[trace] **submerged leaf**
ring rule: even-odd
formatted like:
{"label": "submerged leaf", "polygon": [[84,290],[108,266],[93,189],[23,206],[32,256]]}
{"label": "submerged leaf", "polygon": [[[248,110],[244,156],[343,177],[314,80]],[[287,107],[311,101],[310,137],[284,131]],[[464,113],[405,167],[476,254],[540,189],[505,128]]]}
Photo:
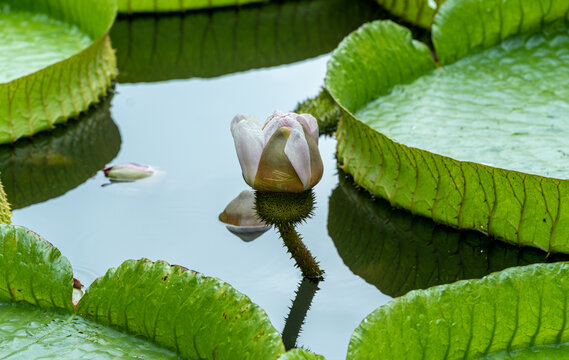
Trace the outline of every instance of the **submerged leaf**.
{"label": "submerged leaf", "polygon": [[252,69],[291,63],[331,52],[341,39],[364,22],[377,18],[379,14],[379,7],[369,0],[305,0],[272,3],[260,6],[245,7],[237,9],[223,9],[210,12],[198,12],[172,16],[119,18],[113,27],[111,33],[113,44],[117,49],[118,66],[120,70],[118,81],[126,83],[159,81],[195,77],[207,78]]}
{"label": "submerged leaf", "polygon": [[413,215],[403,210],[393,209],[384,199],[372,199],[366,191],[356,188],[354,183],[340,171],[340,184],[332,193],[329,203],[328,232],[334,243],[341,258],[350,270],[378,288],[383,293],[392,297],[399,297],[414,289],[425,289],[435,285],[451,283],[463,279],[475,279],[506,268],[542,262],[569,260],[568,256],[558,255],[550,255],[537,249],[526,247],[520,248],[494,240],[474,231],[461,231],[437,224],[429,219]]}
{"label": "submerged leaf", "polygon": [[394,300],[370,314],[355,331],[350,342],[347,359],[440,359],[515,358],[566,358],[569,354],[569,324],[566,320],[568,316],[569,264],[565,263],[539,264],[508,269],[488,276],[480,280],[466,280],[451,284],[411,292],[405,296]]}
{"label": "submerged leaf", "polygon": [[[565,59],[569,54],[569,27],[564,23],[569,3],[544,0],[447,0],[436,15],[432,38],[443,66],[436,69],[429,48],[411,40],[409,31],[390,22],[377,22],[366,25],[346,39],[335,52],[329,64],[326,83],[327,89],[344,110],[337,134],[339,160],[344,170],[353,175],[356,182],[376,195],[388,199],[392,205],[410,210],[415,214],[431,217],[437,222],[465,229],[475,229],[514,244],[529,245],[553,252],[569,252],[566,231],[569,225],[569,210],[563,200],[569,193],[569,181],[555,179],[548,176],[567,177],[564,138],[569,131],[564,120],[569,113],[565,82],[568,72]],[[462,23],[469,25],[458,32]]]}
{"label": "submerged leaf", "polygon": [[40,131],[50,129],[85,110],[106,93],[116,72],[115,57],[107,34],[116,16],[116,3],[112,0],[100,0],[96,1],[84,0],[3,0],[0,9],[0,61],[4,64],[0,80],[0,143],[14,142],[21,137],[32,135]]}
{"label": "submerged leaf", "polygon": [[10,203],[13,209],[19,209],[57,197],[78,186],[86,181],[117,155],[121,145],[121,136],[118,128],[111,118],[110,107],[112,97],[108,97],[75,120],[69,122],[63,126],[59,126],[52,132],[45,132],[28,139],[21,139],[11,146],[5,145],[0,147],[0,177]]}

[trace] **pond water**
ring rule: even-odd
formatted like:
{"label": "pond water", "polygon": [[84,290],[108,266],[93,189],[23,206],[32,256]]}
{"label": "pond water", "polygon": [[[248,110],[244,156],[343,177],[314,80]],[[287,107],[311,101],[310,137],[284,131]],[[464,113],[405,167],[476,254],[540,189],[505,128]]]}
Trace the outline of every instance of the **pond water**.
{"label": "pond water", "polygon": [[[403,212],[393,212],[389,207],[362,194],[337,171],[334,137],[320,137],[320,149],[325,168],[322,180],[314,189],[317,203],[313,218],[298,227],[305,243],[327,274],[314,295],[312,286],[305,283],[294,308],[299,312],[288,317],[302,278],[274,228],[248,244],[231,233],[218,220],[219,214],[231,200],[248,187],[242,177],[229,127],[232,116],[243,111],[264,119],[276,109],[293,110],[298,102],[317,94],[322,86],[329,55],[310,54],[310,58],[290,64],[223,75],[221,70],[210,78],[165,79],[148,77],[145,83],[117,83],[114,95],[79,120],[58,130],[0,149],[0,165],[7,194],[15,205],[13,223],[33,229],[55,245],[72,263],[76,277],[85,285],[127,259],[161,259],[225,280],[266,311],[274,326],[282,332],[287,321],[294,338],[294,329],[301,321],[312,296],[312,301],[296,344],[331,359],[344,359],[352,332],[372,310],[409,290],[470,277],[478,277],[507,266],[544,260],[544,254],[534,250],[522,250],[489,242],[474,233],[460,233],[439,227],[424,219],[416,219]],[[159,170],[155,176],[133,183],[110,184],[100,170],[105,165],[127,162],[151,165]],[[271,62],[263,62],[251,67],[268,66]]]}

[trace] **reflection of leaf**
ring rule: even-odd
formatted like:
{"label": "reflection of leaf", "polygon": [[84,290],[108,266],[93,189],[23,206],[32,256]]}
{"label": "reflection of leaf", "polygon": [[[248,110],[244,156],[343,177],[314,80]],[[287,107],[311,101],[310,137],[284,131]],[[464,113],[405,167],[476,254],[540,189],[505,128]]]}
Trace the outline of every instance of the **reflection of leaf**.
{"label": "reflection of leaf", "polygon": [[[0,36],[1,61],[8,63],[8,69],[14,66],[23,67],[22,62],[27,61],[30,67],[26,75],[0,84],[0,143],[13,142],[21,137],[32,135],[40,131],[54,128],[55,124],[61,123],[85,110],[107,92],[115,73],[116,62],[107,33],[111,26],[116,15],[116,4],[114,0],[36,0],[32,1],[12,0],[2,0],[3,9],[10,8],[2,16],[8,18],[19,12],[28,12],[30,21],[10,21],[11,29],[1,29],[16,37]],[[79,36],[89,36],[91,44],[70,57],[68,51],[63,55],[49,61],[50,66],[41,60],[59,49],[46,48],[45,44],[51,43],[56,47],[62,46],[49,38],[42,42],[42,36],[51,37],[52,33],[42,31],[34,21],[32,13],[42,14],[60,22],[77,26],[80,30],[76,31]],[[30,54],[24,59],[14,56],[23,45]],[[39,71],[37,63],[42,63]],[[11,65],[10,60],[18,63]],[[17,25],[17,31],[11,28]]]}
{"label": "reflection of leaf", "polygon": [[375,0],[383,7],[395,15],[400,17],[404,20],[416,25],[426,28],[430,28],[434,15],[437,9],[445,0]]}
{"label": "reflection of leaf", "polygon": [[567,257],[556,256],[547,258],[547,254],[536,249],[515,247],[501,242],[493,241],[479,233],[471,231],[460,231],[436,224],[429,219],[412,215],[406,211],[393,209],[384,199],[371,199],[367,192],[356,189],[352,181],[340,173],[340,186],[333,191],[329,204],[328,230],[343,261],[352,271],[374,285],[385,294],[394,297],[401,296],[414,289],[423,289],[436,285],[450,283],[463,279],[480,278],[490,273],[510,267],[548,261],[558,261]]}
{"label": "reflection of leaf", "polygon": [[86,113],[81,115],[79,119],[57,128],[52,132],[37,135],[29,139],[22,139],[12,146],[0,146],[0,176],[9,201],[15,210],[59,196],[83,183],[113,159],[119,151],[121,140],[119,131],[112,119],[109,110],[111,101],[110,97]]}
{"label": "reflection of leaf", "polygon": [[120,82],[146,82],[195,77],[212,77],[252,69],[290,63],[323,54],[332,50],[343,37],[362,23],[377,16],[378,6],[368,1],[340,0],[307,0],[272,4],[234,9],[224,9],[212,12],[200,12],[177,16],[121,18],[116,22],[111,32],[113,44],[117,49]]}
{"label": "reflection of leaf", "polygon": [[182,12],[186,10],[204,9],[229,6],[238,6],[253,3],[263,2],[268,0],[118,0],[118,11],[121,13],[131,13],[148,12],[152,13],[157,12]]}
{"label": "reflection of leaf", "polygon": [[366,318],[355,331],[349,344],[348,359],[441,359],[522,358],[559,359],[568,357],[569,329],[568,315],[569,264],[565,263],[539,264],[513,268],[489,275],[481,280],[466,280],[453,284],[434,287],[427,290],[414,291],[379,308]]}
{"label": "reflection of leaf", "polygon": [[[432,37],[442,66],[436,70],[429,48],[412,40],[408,31],[390,22],[375,22],[364,26],[341,44],[329,62],[326,85],[331,95],[345,109],[337,133],[339,158],[344,170],[353,175],[356,182],[377,196],[388,199],[392,205],[408,209],[417,214],[433,218],[437,222],[465,229],[475,229],[514,244],[529,245],[553,252],[569,252],[567,229],[569,225],[569,209],[564,199],[569,195],[569,181],[518,172],[514,170],[544,174],[542,170],[554,175],[567,174],[564,137],[568,132],[566,119],[569,108],[567,86],[567,62],[562,60],[569,55],[567,27],[564,23],[546,24],[565,17],[569,3],[529,0],[510,0],[498,2],[487,0],[447,0],[436,15]],[[445,149],[444,156],[430,152]],[[500,164],[493,168],[482,163]]]}
{"label": "reflection of leaf", "polygon": [[[96,280],[77,305],[77,313],[87,318],[76,315],[71,300],[73,277],[71,266],[56,248],[34,233],[21,227],[0,224],[0,352],[0,356],[18,355],[22,358],[111,358],[121,357],[159,359],[177,357],[172,353],[151,344],[148,340],[175,351],[183,358],[192,359],[201,358],[275,359],[284,352],[283,341],[263,311],[248,298],[220,280],[207,277],[178,266],[171,266],[162,261],[154,263],[144,259],[139,261],[128,260],[117,269],[110,269],[105,276]],[[308,353],[290,353],[289,359],[301,358]],[[117,328],[118,332],[99,324]],[[142,337],[137,339],[125,333]]]}

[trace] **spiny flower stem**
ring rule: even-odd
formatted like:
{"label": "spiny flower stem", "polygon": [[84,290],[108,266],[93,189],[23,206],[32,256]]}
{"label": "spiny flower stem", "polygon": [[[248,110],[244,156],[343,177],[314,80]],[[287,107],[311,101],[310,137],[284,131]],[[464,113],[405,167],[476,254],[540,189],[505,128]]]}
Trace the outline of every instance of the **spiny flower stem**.
{"label": "spiny flower stem", "polygon": [[302,241],[292,224],[279,224],[277,226],[281,236],[288,251],[296,262],[297,265],[300,269],[304,277],[315,279],[322,280],[324,272],[319,267],[318,263],[311,254]]}

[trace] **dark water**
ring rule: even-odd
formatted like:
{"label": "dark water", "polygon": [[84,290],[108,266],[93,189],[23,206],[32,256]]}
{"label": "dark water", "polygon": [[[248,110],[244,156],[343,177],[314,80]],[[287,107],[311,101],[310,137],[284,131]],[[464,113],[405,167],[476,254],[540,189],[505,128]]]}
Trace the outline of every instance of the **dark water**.
{"label": "dark water", "polygon": [[[352,331],[370,311],[409,290],[481,276],[504,267],[544,260],[545,254],[532,250],[521,250],[490,241],[475,233],[460,233],[396,210],[356,189],[336,167],[334,138],[320,137],[320,147],[325,169],[323,179],[314,189],[318,206],[312,219],[297,228],[327,274],[316,293],[314,286],[301,282],[301,277],[274,229],[248,244],[229,232],[216,218],[229,202],[245,188],[228,125],[235,114],[243,111],[264,119],[276,109],[291,110],[303,99],[317,94],[323,81],[328,53],[347,32],[377,13],[373,5],[359,5],[349,18],[344,7],[354,3],[349,0],[331,1],[335,7],[325,7],[325,1],[296,2],[212,13],[196,13],[185,17],[143,18],[138,20],[121,20],[112,32],[122,73],[114,95],[80,119],[60,129],[0,149],[0,163],[4,185],[15,208],[13,223],[27,226],[51,241],[72,262],[76,276],[86,285],[126,259],[146,257],[152,260],[162,259],[222,279],[250,297],[266,311],[275,328],[282,331],[291,306],[294,310],[286,326],[287,343],[292,344],[312,297],[312,302],[296,344],[332,359],[344,358]],[[137,182],[101,186],[108,182],[99,170],[105,165],[132,162],[151,165],[160,170],[157,175]],[[191,34],[201,34],[202,44],[191,47]],[[289,42],[302,38],[304,46],[296,52]],[[343,18],[341,27],[333,29],[334,17]],[[261,70],[243,70],[271,66]],[[300,284],[300,296],[294,300]]]}

